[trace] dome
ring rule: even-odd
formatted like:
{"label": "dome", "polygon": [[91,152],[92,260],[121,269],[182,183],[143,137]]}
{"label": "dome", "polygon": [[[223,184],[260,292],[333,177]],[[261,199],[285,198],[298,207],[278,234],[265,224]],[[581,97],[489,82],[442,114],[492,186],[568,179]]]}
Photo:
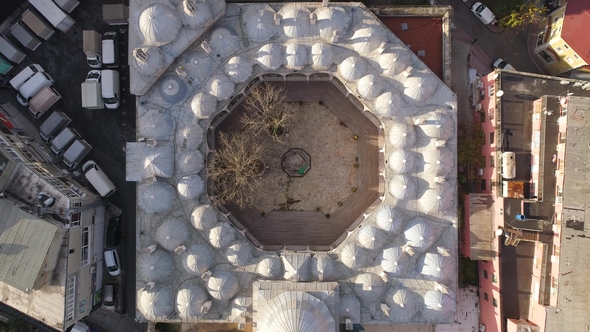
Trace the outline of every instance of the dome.
{"label": "dome", "polygon": [[318,253],[313,257],[311,259],[311,274],[313,279],[321,281],[328,280],[332,278],[334,274],[334,262],[329,256],[325,254]]}
{"label": "dome", "polygon": [[252,302],[253,304],[252,293],[248,294],[239,294],[235,297],[230,306],[231,311],[227,321],[237,323],[241,322],[245,322],[247,318],[248,319],[252,319]]}
{"label": "dome", "polygon": [[354,56],[350,56],[342,61],[342,62],[338,67],[338,71],[342,77],[346,81],[353,81],[358,79],[364,75],[366,71],[367,67],[366,63],[363,58]]}
{"label": "dome", "polygon": [[453,170],[455,163],[453,152],[447,148],[443,147],[435,148],[425,150],[423,153],[425,165],[424,166],[425,172],[426,172],[435,176],[446,176]]}
{"label": "dome", "polygon": [[181,128],[177,131],[176,142],[177,146],[184,150],[195,150],[200,146],[203,141],[203,129],[199,125],[195,124],[188,124]]}
{"label": "dome", "polygon": [[189,230],[185,222],[180,219],[176,218],[172,218],[165,221],[157,227],[156,232],[154,237],[157,242],[165,249],[173,251],[179,246],[187,242],[190,236]]}
{"label": "dome", "polygon": [[180,197],[187,199],[194,199],[199,197],[204,191],[204,182],[199,175],[189,175],[183,177],[179,179],[177,186],[178,194],[179,192]]}
{"label": "dome", "polygon": [[263,259],[257,264],[256,272],[261,275],[265,278],[280,278],[283,274],[283,270],[281,260],[280,258],[273,256],[269,256]]}
{"label": "dome", "polygon": [[192,244],[182,255],[182,260],[183,266],[188,273],[194,276],[200,276],[211,268],[214,264],[214,260],[211,252],[206,246],[198,244]]}
{"label": "dome", "polygon": [[162,182],[157,182],[155,183],[147,184],[139,186],[138,191],[138,205],[143,211],[149,214],[166,212],[172,207],[176,196],[173,187],[166,183]]}
{"label": "dome", "polygon": [[341,297],[340,306],[340,318],[343,319],[349,318],[354,323],[360,323],[361,321],[360,309],[361,305],[359,299],[353,294],[348,294]]}
{"label": "dome", "polygon": [[237,52],[241,48],[241,44],[240,39],[235,30],[229,27],[219,27],[211,32],[209,41],[209,45],[211,48],[213,57],[218,57],[225,58]]}
{"label": "dome", "polygon": [[358,229],[357,234],[357,240],[360,245],[365,248],[370,250],[379,249],[387,240],[384,234],[378,229],[369,223],[365,223],[363,226]]}
{"label": "dome", "polygon": [[195,207],[191,214],[191,223],[196,230],[206,230],[214,226],[217,222],[217,212],[211,205],[205,204],[203,205],[199,205]]}
{"label": "dome", "polygon": [[256,56],[256,60],[259,65],[264,69],[269,70],[275,70],[279,68],[282,64],[282,51],[280,46],[276,44],[265,44],[257,51]]}
{"label": "dome", "polygon": [[339,257],[341,262],[348,267],[352,269],[357,269],[365,266],[366,258],[366,254],[363,249],[359,248],[355,243],[349,242],[343,246]]}
{"label": "dome", "polygon": [[438,184],[431,188],[427,190],[420,199],[420,205],[424,213],[439,213],[444,212],[449,210],[453,207],[455,199],[455,192],[453,187],[446,183],[442,184]]}
{"label": "dome", "polygon": [[386,289],[386,285],[384,281],[380,277],[373,273],[362,273],[357,276],[354,282],[354,290],[358,297],[362,300],[368,303],[379,303],[381,297],[384,293]]}
{"label": "dome", "polygon": [[152,321],[165,319],[174,311],[172,295],[166,288],[160,287],[156,287],[150,290],[143,289],[140,293],[138,301],[139,306],[139,310],[147,320]]}
{"label": "dome", "polygon": [[429,225],[427,220],[421,217],[418,217],[409,222],[404,231],[404,235],[408,245],[412,247],[414,251],[423,252],[429,248],[433,244],[436,239],[436,235],[435,234]]}
{"label": "dome", "polygon": [[139,30],[146,44],[157,46],[168,44],[176,40],[181,28],[181,21],[177,13],[172,5],[168,3],[154,3],[143,9],[139,16]]}
{"label": "dome", "polygon": [[388,192],[393,196],[398,199],[403,199],[410,200],[416,198],[417,187],[417,183],[416,179],[410,176],[403,174],[399,174],[392,177],[389,182],[388,187]]}
{"label": "dome", "polygon": [[186,0],[177,6],[177,11],[180,17],[183,24],[190,29],[196,29],[203,26],[209,22],[213,18],[209,4],[205,1],[188,1]]}
{"label": "dome", "polygon": [[163,68],[164,64],[164,57],[162,52],[159,48],[155,47],[141,47],[133,50],[133,56],[130,62],[137,70],[140,74],[147,76],[154,76],[159,70]]}
{"label": "dome", "polygon": [[387,34],[385,30],[376,22],[375,24],[363,24],[359,25],[354,29],[354,33],[352,37],[353,46],[354,50],[362,54],[368,54],[374,51],[383,43],[387,41]]}
{"label": "dome", "polygon": [[250,4],[242,14],[242,21],[245,25],[245,30],[251,40],[255,42],[264,42],[269,40],[276,32],[276,27],[274,23],[274,17],[275,13],[273,9],[266,4]]}
{"label": "dome", "polygon": [[236,295],[239,289],[239,284],[237,278],[231,272],[224,270],[218,270],[212,274],[209,278],[207,282],[207,288],[212,297],[217,300],[223,302],[229,301],[232,297]]}
{"label": "dome", "polygon": [[419,103],[425,102],[427,100],[432,96],[436,88],[438,83],[438,79],[432,74],[432,75],[416,77],[409,77],[403,82],[405,87],[404,91],[405,97],[408,102]]}
{"label": "dome", "polygon": [[378,75],[370,74],[365,76],[358,80],[357,85],[357,91],[361,96],[363,98],[370,100],[374,99],[382,92],[384,87],[381,79]]}
{"label": "dome", "polygon": [[377,97],[374,101],[374,111],[382,117],[387,118],[392,118],[395,116],[404,116],[402,108],[402,99],[401,95],[396,92],[388,91]]}
{"label": "dome", "polygon": [[206,84],[206,88],[208,93],[217,99],[217,101],[223,101],[227,100],[234,94],[235,86],[233,82],[226,76],[222,74],[216,74],[208,80]]}
{"label": "dome", "polygon": [[252,73],[252,65],[249,60],[244,56],[236,56],[231,58],[230,58],[224,67],[224,71],[228,77],[236,83],[242,83],[247,81],[250,77]]}
{"label": "dome", "polygon": [[337,326],[328,308],[323,301],[307,293],[300,291],[287,291],[270,300],[263,306],[258,314],[257,331],[264,332],[321,332],[336,331]]}
{"label": "dome", "polygon": [[164,281],[170,277],[174,271],[174,262],[170,254],[162,250],[157,250],[150,254],[140,254],[137,259],[137,274],[140,279],[146,282],[159,282]]}
{"label": "dome", "polygon": [[181,153],[177,160],[177,174],[197,174],[203,169],[204,165],[204,157],[200,151],[196,150],[188,150]]}
{"label": "dome", "polygon": [[[217,106],[217,102],[214,97],[207,93],[199,92],[193,96],[190,106],[192,111],[197,118],[208,119],[215,111]],[[232,88],[232,94],[233,92],[233,86]]]}
{"label": "dome", "polygon": [[325,70],[333,64],[333,58],[334,56],[332,48],[330,45],[323,43],[317,43],[312,45],[311,50],[311,65],[314,69],[319,70]]}
{"label": "dome", "polygon": [[452,138],[455,132],[455,124],[453,120],[450,115],[446,112],[441,110],[437,110],[426,115],[426,119],[424,120],[420,119],[419,122],[420,127],[424,132],[428,136],[432,138],[439,139],[448,139]]}
{"label": "dome", "polygon": [[455,269],[454,262],[454,258],[450,256],[443,256],[437,253],[426,253],[422,258],[421,262],[421,266],[420,273],[427,279],[444,283],[447,280],[454,274]]}
{"label": "dome", "polygon": [[381,258],[381,266],[384,272],[396,277],[402,277],[408,269],[410,265],[410,257],[401,247],[393,246],[387,248],[383,250]]}
{"label": "dome", "polygon": [[294,70],[300,70],[308,64],[307,50],[304,46],[300,44],[290,43],[286,45],[285,53],[285,57],[284,64],[286,68]]}
{"label": "dome", "polygon": [[204,288],[193,279],[188,281],[177,291],[176,302],[176,310],[180,318],[184,321],[190,320],[190,319],[204,316],[208,310],[202,306],[209,300],[208,295]]}
{"label": "dome", "polygon": [[382,70],[382,74],[389,77],[393,77],[399,74],[405,70],[411,62],[411,58],[409,54],[404,50],[400,50],[396,52],[389,52],[381,54],[378,58],[379,65]]}
{"label": "dome", "polygon": [[390,288],[384,296],[385,303],[390,307],[389,317],[393,322],[400,323],[411,322],[413,317],[422,309],[422,300],[420,295],[403,287],[397,288]]}
{"label": "dome", "polygon": [[328,42],[332,42],[332,37],[335,35],[342,37],[346,35],[350,21],[350,17],[346,12],[342,6],[331,5],[327,7],[318,7],[314,12],[316,16],[316,24],[320,37]]}
{"label": "dome", "polygon": [[375,224],[381,229],[385,231],[390,234],[399,234],[403,229],[407,221],[405,213],[400,210],[396,209],[392,206],[388,205],[382,205],[375,213]]}
{"label": "dome", "polygon": [[300,3],[288,3],[281,8],[278,13],[281,17],[281,24],[284,33],[287,37],[296,38],[306,37],[309,33],[310,22],[309,19],[310,15],[310,11]]}
{"label": "dome", "polygon": [[441,293],[440,291],[428,291],[424,297],[424,305],[422,311],[423,316],[425,317],[428,322],[438,322],[442,323],[447,322],[452,322],[454,319],[454,314],[456,310],[456,302],[449,295]]}
{"label": "dome", "polygon": [[138,118],[138,136],[158,140],[168,140],[174,131],[174,120],[167,112],[154,109],[150,109]]}
{"label": "dome", "polygon": [[311,257],[309,253],[284,253],[281,257],[283,263],[285,268],[284,278],[287,280],[298,281],[309,281],[310,277],[310,265]]}
{"label": "dome", "polygon": [[402,174],[407,173],[413,173],[415,172],[414,168],[416,160],[416,154],[410,151],[406,150],[396,150],[389,155],[388,159],[387,164],[390,170],[394,172]]}
{"label": "dome", "polygon": [[[147,147],[144,142],[144,146],[139,148],[140,151],[136,151],[140,156],[141,160],[135,161],[140,168],[141,176],[140,180],[144,180],[151,177],[172,178],[174,174],[174,166],[172,161],[174,157],[174,150],[172,145],[166,145],[154,147]],[[128,162],[130,162],[135,158],[128,158]],[[127,152],[130,153],[132,149],[127,148]]]}
{"label": "dome", "polygon": [[227,223],[219,223],[218,225],[212,228],[209,232],[209,241],[212,246],[218,249],[223,249],[228,247],[235,238],[234,229]]}
{"label": "dome", "polygon": [[398,149],[413,147],[416,139],[414,127],[401,122],[397,122],[387,131],[388,142]]}
{"label": "dome", "polygon": [[253,257],[253,255],[251,246],[245,243],[237,243],[230,246],[226,249],[226,256],[229,262],[236,266],[246,266]]}
{"label": "dome", "polygon": [[205,53],[201,51],[191,51],[186,55],[184,65],[186,71],[190,77],[201,83],[209,76],[213,68],[213,60]]}
{"label": "dome", "polygon": [[166,103],[171,104],[175,104],[181,101],[186,97],[188,90],[187,84],[179,77],[175,75],[168,75],[163,78],[160,83],[159,88],[159,95]]}

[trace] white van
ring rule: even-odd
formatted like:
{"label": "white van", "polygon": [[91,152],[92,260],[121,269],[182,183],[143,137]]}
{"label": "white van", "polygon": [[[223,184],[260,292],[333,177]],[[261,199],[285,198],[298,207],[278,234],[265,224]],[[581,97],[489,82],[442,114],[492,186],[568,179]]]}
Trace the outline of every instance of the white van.
{"label": "white van", "polygon": [[502,176],[506,179],[512,179],[516,177],[516,168],[515,153],[513,152],[505,152],[503,153],[502,154]]}
{"label": "white van", "polygon": [[104,33],[102,37],[102,59],[103,65],[109,68],[117,68],[119,65],[119,59],[118,55],[119,47],[119,40],[116,32],[112,31]]}
{"label": "white van", "polygon": [[105,264],[110,275],[112,276],[116,276],[121,274],[120,262],[118,254],[116,248],[111,248],[104,251],[104,258]]}
{"label": "white van", "polygon": [[33,64],[26,67],[18,74],[10,80],[10,83],[13,88],[18,91],[23,84],[35,74],[40,72],[44,72],[44,69],[38,64]]}
{"label": "white van", "polygon": [[34,119],[39,119],[43,114],[60,99],[61,99],[61,95],[57,91],[51,87],[45,87],[31,99],[29,107],[29,111],[31,115]]}
{"label": "white van", "polygon": [[102,93],[102,98],[104,102],[105,107],[109,109],[117,109],[120,105],[120,88],[119,73],[114,70],[102,70],[102,81],[101,85]]}
{"label": "white van", "polygon": [[19,103],[23,106],[28,106],[31,99],[45,87],[53,86],[54,80],[45,72],[39,72],[34,75],[21,86],[17,95],[17,99]]}
{"label": "white van", "polygon": [[93,160],[89,160],[83,165],[82,170],[85,176],[92,185],[102,197],[108,197],[116,191],[116,187],[112,182]]}

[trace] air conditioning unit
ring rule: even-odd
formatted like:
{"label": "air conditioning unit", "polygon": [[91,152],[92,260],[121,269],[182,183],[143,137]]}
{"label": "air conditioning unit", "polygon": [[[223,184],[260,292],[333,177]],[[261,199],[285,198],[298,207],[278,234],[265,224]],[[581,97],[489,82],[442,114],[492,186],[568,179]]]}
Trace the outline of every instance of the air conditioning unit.
{"label": "air conditioning unit", "polygon": [[186,247],[187,246],[181,245],[179,246],[174,250],[177,255],[180,255],[185,252],[186,248]]}

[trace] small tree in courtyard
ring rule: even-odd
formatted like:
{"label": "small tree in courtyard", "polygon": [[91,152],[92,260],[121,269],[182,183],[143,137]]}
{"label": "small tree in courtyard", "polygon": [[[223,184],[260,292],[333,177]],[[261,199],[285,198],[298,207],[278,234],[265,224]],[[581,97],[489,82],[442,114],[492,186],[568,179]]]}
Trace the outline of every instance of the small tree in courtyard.
{"label": "small tree in courtyard", "polygon": [[230,136],[220,131],[218,145],[215,151],[215,155],[212,162],[208,164],[207,168],[210,179],[214,181],[215,198],[222,204],[233,202],[242,208],[253,205],[255,195],[260,188],[260,180],[259,175],[264,169],[264,164],[262,161],[263,147],[252,140],[248,138],[248,134],[244,132],[233,134]]}
{"label": "small tree in courtyard", "polygon": [[285,93],[284,88],[268,83],[263,83],[250,91],[248,96],[244,102],[247,112],[242,116],[241,120],[246,129],[251,132],[253,136],[267,135],[275,141],[280,142],[285,128],[293,121],[293,114],[287,109],[287,105],[285,101]]}
{"label": "small tree in courtyard", "polygon": [[534,3],[530,2],[519,6],[509,14],[505,16],[500,20],[500,24],[506,27],[510,28],[514,28],[525,24],[538,23],[544,18],[546,13],[546,9],[537,7]]}

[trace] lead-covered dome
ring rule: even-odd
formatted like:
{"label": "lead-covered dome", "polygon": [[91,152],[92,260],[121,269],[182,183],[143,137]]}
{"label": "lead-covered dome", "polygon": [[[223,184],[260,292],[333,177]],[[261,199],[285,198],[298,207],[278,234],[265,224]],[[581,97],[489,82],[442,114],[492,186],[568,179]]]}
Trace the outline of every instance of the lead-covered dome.
{"label": "lead-covered dome", "polygon": [[371,303],[379,303],[380,298],[384,293],[386,289],[386,285],[384,281],[380,277],[373,273],[362,273],[357,276],[354,282],[354,290],[358,297],[360,298],[368,304]]}
{"label": "lead-covered dome", "polygon": [[203,179],[199,176],[194,174],[192,175],[184,176],[180,178],[177,185],[177,189],[178,193],[182,198],[187,199],[194,199],[199,197],[204,191],[204,183]]}
{"label": "lead-covered dome", "polygon": [[236,52],[240,49],[241,45],[240,39],[235,30],[230,27],[225,26],[219,27],[211,32],[209,43],[213,54],[218,57],[225,58],[232,54]]}
{"label": "lead-covered dome", "polygon": [[307,50],[304,45],[294,43],[290,43],[286,45],[284,57],[284,64],[286,68],[294,70],[300,70],[304,67],[309,63],[308,59]]}
{"label": "lead-covered dome", "polygon": [[193,150],[197,149],[203,141],[203,129],[197,124],[186,124],[186,125],[177,130],[176,142],[177,146],[182,150]]}
{"label": "lead-covered dome", "polygon": [[283,274],[283,268],[282,263],[280,258],[274,256],[270,256],[262,259],[257,265],[256,272],[266,278],[280,278]]}
{"label": "lead-covered dome", "polygon": [[402,174],[407,173],[413,173],[416,159],[416,154],[411,151],[407,150],[396,150],[389,155],[387,163],[390,170],[394,172]]}
{"label": "lead-covered dome", "polygon": [[382,205],[375,213],[374,217],[375,219],[375,223],[379,228],[383,230],[389,234],[399,234],[403,229],[407,221],[407,217],[405,213],[398,209],[393,206],[387,205]]}
{"label": "lead-covered dome", "polygon": [[403,174],[399,174],[392,177],[389,182],[388,187],[388,192],[393,196],[398,199],[405,199],[407,200],[416,198],[416,194],[418,187],[416,179],[410,176]]}
{"label": "lead-covered dome", "polygon": [[310,15],[310,11],[302,4],[298,3],[288,3],[280,9],[278,13],[281,17],[281,25],[283,29],[284,34],[288,37],[295,38],[306,37],[309,33],[310,23],[309,19]]}
{"label": "lead-covered dome", "polygon": [[233,95],[235,88],[234,83],[226,75],[220,74],[216,74],[208,80],[206,84],[207,92],[214,97],[219,101],[224,101],[229,99]]}
{"label": "lead-covered dome", "polygon": [[229,246],[234,239],[235,239],[235,235],[234,230],[229,224],[224,222],[225,223],[220,223],[209,231],[209,241],[212,246],[218,249],[223,249]]}
{"label": "lead-covered dome", "polygon": [[414,127],[402,122],[395,122],[387,132],[387,137],[390,144],[399,149],[408,148],[412,147],[415,143],[416,139],[416,135]]}
{"label": "lead-covered dome", "polygon": [[163,182],[150,183],[152,184],[141,185],[138,189],[138,205],[143,211],[149,214],[166,212],[171,208],[176,196],[174,189],[171,185]]}
{"label": "lead-covered dome", "polygon": [[334,261],[326,254],[322,253],[318,253],[313,257],[311,259],[311,267],[310,271],[313,279],[321,281],[328,280],[333,277],[334,273]]}
{"label": "lead-covered dome", "polygon": [[147,320],[152,321],[166,319],[171,314],[174,309],[173,299],[171,293],[166,288],[160,287],[156,287],[149,290],[144,289],[140,294],[138,301],[138,308]]}
{"label": "lead-covered dome", "polygon": [[364,267],[367,259],[365,251],[354,243],[350,242],[343,246],[340,255],[340,260],[343,264],[352,269],[356,269]]}
{"label": "lead-covered dome", "polygon": [[451,277],[454,273],[455,269],[454,258],[451,256],[444,256],[440,254],[436,253],[427,253],[420,259],[421,266],[419,272],[427,279],[443,283]]}
{"label": "lead-covered dome", "polygon": [[177,175],[190,175],[199,173],[203,169],[204,165],[204,157],[202,153],[198,150],[186,150],[179,155],[177,161]]}
{"label": "lead-covered dome", "polygon": [[249,244],[243,243],[237,243],[230,246],[226,249],[226,256],[229,262],[236,266],[246,266],[253,257],[252,248]]}
{"label": "lead-covered dome", "polygon": [[404,91],[405,97],[408,102],[417,103],[421,103],[426,101],[433,95],[436,88],[438,84],[438,78],[432,74],[433,75],[428,75],[412,77],[407,78],[403,83],[405,88]]}
{"label": "lead-covered dome", "polygon": [[237,279],[235,275],[229,271],[223,270],[218,270],[211,275],[207,282],[207,288],[212,297],[217,300],[223,302],[227,302],[234,296],[238,293],[239,288],[239,284]]}
{"label": "lead-covered dome", "polygon": [[157,47],[140,47],[133,50],[132,54],[133,56],[130,62],[142,75],[149,76],[154,76],[159,70],[163,68],[164,64],[164,56],[161,50]]}
{"label": "lead-covered dome", "polygon": [[382,54],[378,58],[378,62],[380,67],[382,71],[382,74],[389,77],[393,77],[399,74],[407,68],[411,62],[410,56],[408,52],[400,48],[400,49],[394,51],[392,50]]}
{"label": "lead-covered dome", "polygon": [[357,234],[357,240],[360,245],[365,248],[372,250],[377,249],[383,245],[387,239],[382,231],[378,229],[370,223],[366,223],[358,229]]}
{"label": "lead-covered dome", "polygon": [[190,234],[187,226],[185,222],[178,218],[172,218],[163,222],[156,230],[154,238],[163,248],[168,250],[173,251],[179,246],[187,242],[189,238]]}
{"label": "lead-covered dome", "polygon": [[188,281],[178,290],[176,298],[176,310],[180,318],[184,321],[203,316],[208,312],[204,305],[209,299],[208,295],[204,288],[193,279]]}
{"label": "lead-covered dome", "polygon": [[289,291],[283,293],[268,301],[261,309],[259,313],[259,320],[257,323],[257,330],[261,332],[324,332],[335,331],[337,326],[328,308],[324,302],[309,294],[301,291]]}
{"label": "lead-covered dome", "polygon": [[378,75],[370,74],[365,76],[358,80],[357,85],[357,91],[362,97],[366,99],[371,100],[375,99],[384,89],[384,85],[382,80]]}
{"label": "lead-covered dome", "polygon": [[214,226],[217,222],[217,212],[211,205],[207,204],[202,204],[204,205],[199,205],[194,208],[191,214],[191,223],[196,230],[205,230],[209,229]]}
{"label": "lead-covered dome", "polygon": [[436,239],[436,235],[430,226],[427,220],[421,217],[417,217],[410,221],[406,227],[404,231],[404,235],[408,245],[412,247],[414,251],[420,252],[424,252],[433,244]]}
{"label": "lead-covered dome", "polygon": [[252,65],[250,61],[247,57],[243,56],[236,56],[231,58],[230,58],[224,67],[224,71],[228,77],[236,83],[241,83],[246,82],[252,73]]}
{"label": "lead-covered dome", "polygon": [[400,94],[396,92],[392,91],[388,91],[378,96],[374,101],[374,111],[382,117],[387,118],[392,118],[395,116],[405,116],[405,115],[402,109],[402,98]]}
{"label": "lead-covered dome", "polygon": [[362,54],[367,54],[371,53],[377,49],[381,44],[387,41],[387,34],[379,22],[373,22],[373,24],[369,24],[363,23],[357,26],[353,29],[354,33],[352,37],[353,47],[356,51]]}
{"label": "lead-covered dome", "polygon": [[164,281],[171,276],[175,269],[173,260],[169,253],[162,250],[157,250],[150,254],[142,254],[137,257],[137,274],[140,279],[146,282],[159,282]]}
{"label": "lead-covered dome", "polygon": [[420,295],[404,287],[401,286],[397,288],[390,288],[384,296],[385,303],[389,306],[389,317],[393,322],[402,323],[411,322],[413,317],[422,309],[422,300]]}
{"label": "lead-covered dome", "polygon": [[350,21],[350,17],[346,12],[342,6],[331,5],[326,7],[320,6],[314,12],[317,20],[316,24],[320,37],[328,42],[332,42],[332,38],[335,36],[342,36],[346,35]]}
{"label": "lead-covered dome", "polygon": [[279,68],[282,64],[282,49],[278,44],[270,43],[271,44],[266,44],[261,47],[256,53],[256,60],[259,65],[264,69],[269,70],[275,70]]}
{"label": "lead-covered dome", "polygon": [[191,29],[196,29],[203,26],[209,22],[212,18],[212,13],[209,4],[205,1],[185,0],[177,6],[177,10],[180,16],[182,23],[186,26]]}
{"label": "lead-covered dome", "polygon": [[431,188],[427,190],[420,199],[420,205],[424,213],[441,213],[450,210],[453,206],[455,199],[455,192],[453,187],[447,183],[440,184],[436,184]]}
{"label": "lead-covered dome", "polygon": [[185,69],[190,77],[201,83],[208,77],[211,72],[213,68],[213,60],[205,53],[201,51],[192,51],[187,54],[185,58],[184,65]]}
{"label": "lead-covered dome", "polygon": [[445,176],[449,174],[453,169],[455,164],[455,160],[453,152],[445,147],[441,147],[434,149],[428,149],[423,152],[424,160],[424,169],[426,173],[436,176]]}
{"label": "lead-covered dome", "polygon": [[313,69],[320,70],[325,70],[333,64],[333,60],[334,56],[332,48],[330,45],[323,43],[317,43],[312,45],[311,50],[311,65]]}
{"label": "lead-covered dome", "polygon": [[358,79],[362,77],[365,73],[367,68],[367,64],[363,58],[355,56],[350,56],[343,60],[342,63],[338,66],[338,70],[340,74],[345,81],[353,81]]}
{"label": "lead-covered dome", "polygon": [[185,252],[182,256],[182,260],[183,266],[188,273],[194,276],[200,276],[207,271],[213,266],[214,262],[213,257],[210,250],[206,246],[198,244],[192,244]]}
{"label": "lead-covered dome", "polygon": [[444,294],[439,291],[428,291],[424,297],[424,306],[422,312],[427,321],[432,322],[452,322],[454,319],[454,314],[456,311],[456,301],[446,294]]}
{"label": "lead-covered dome", "polygon": [[176,40],[182,26],[180,17],[173,6],[168,3],[155,3],[145,7],[139,16],[139,30],[146,44],[157,46],[168,44]]}
{"label": "lead-covered dome", "polygon": [[[217,102],[213,96],[207,93],[201,92],[195,94],[191,100],[190,107],[193,113],[197,118],[206,119],[210,117],[215,111],[217,106]],[[233,84],[231,88],[233,94]]]}
{"label": "lead-covered dome", "polygon": [[242,14],[242,21],[245,25],[245,31],[253,42],[264,42],[270,39],[276,32],[276,27],[274,23],[274,18],[275,12],[268,4],[250,4]]}
{"label": "lead-covered dome", "polygon": [[391,246],[383,250],[381,257],[381,267],[383,271],[393,276],[399,277],[403,276],[408,269],[410,265],[410,256],[400,247],[395,246]]}

